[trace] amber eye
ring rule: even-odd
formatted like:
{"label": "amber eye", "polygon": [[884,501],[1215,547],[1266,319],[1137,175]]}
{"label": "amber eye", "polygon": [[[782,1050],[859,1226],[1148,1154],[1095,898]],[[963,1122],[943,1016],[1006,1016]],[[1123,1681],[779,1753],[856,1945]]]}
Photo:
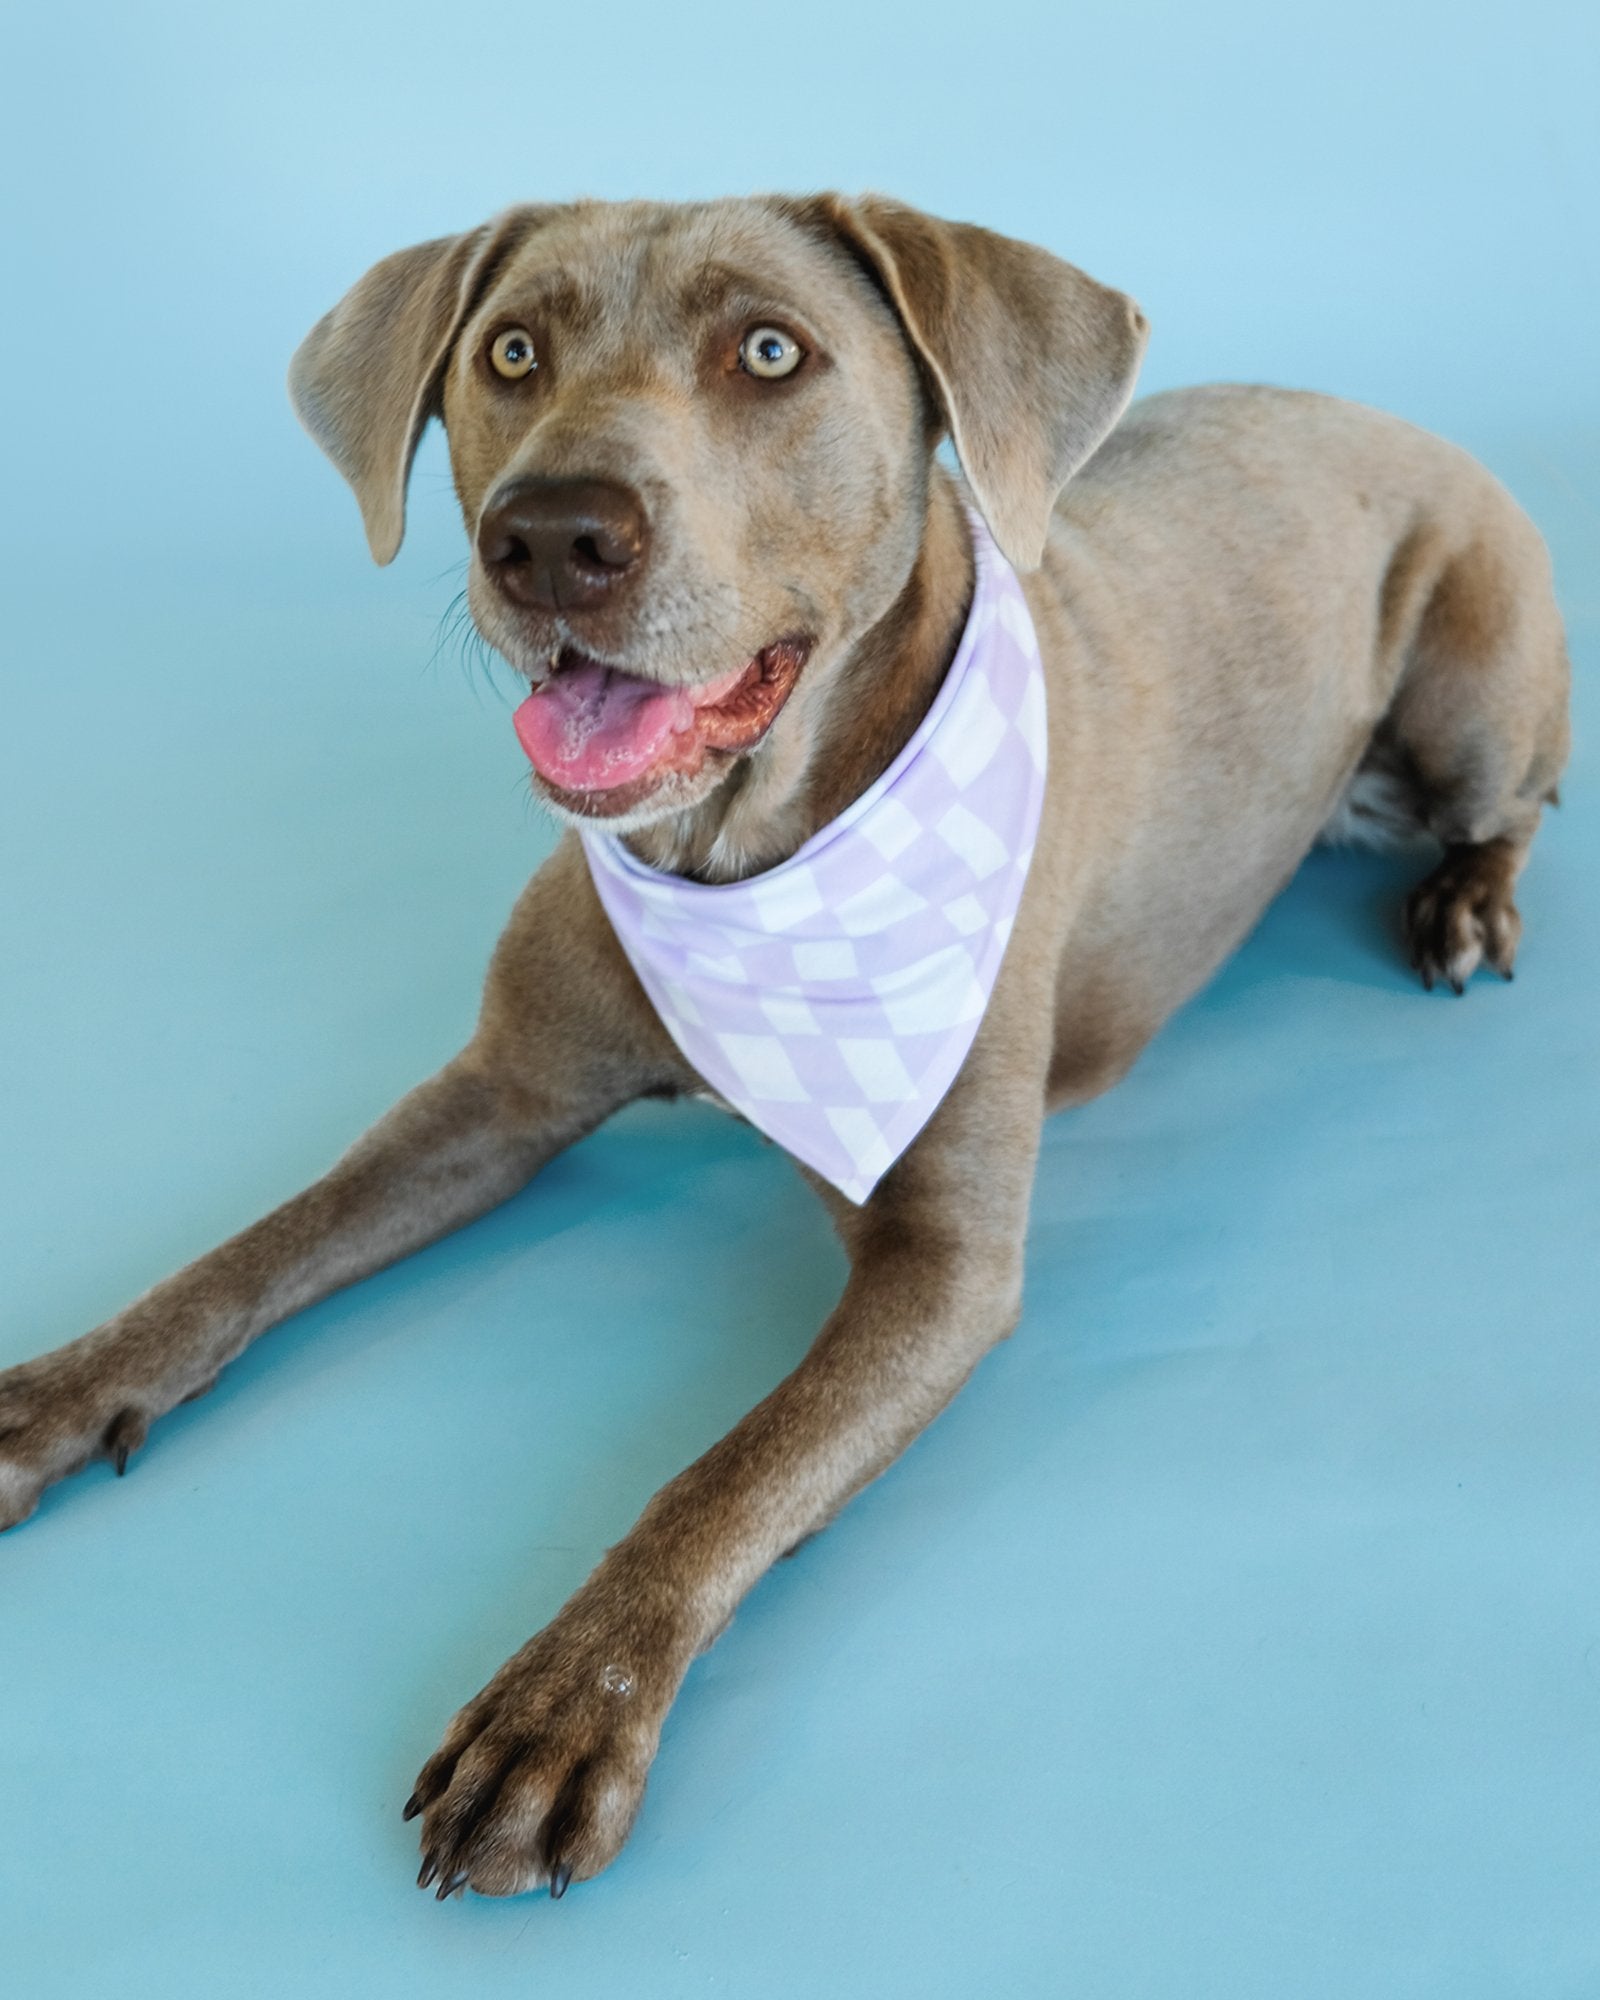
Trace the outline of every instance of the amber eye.
{"label": "amber eye", "polygon": [[520,379],[533,371],[537,364],[532,337],[525,328],[515,327],[504,330],[497,334],[490,347],[491,363],[499,375],[510,380]]}
{"label": "amber eye", "polygon": [[793,373],[803,358],[803,350],[790,335],[773,326],[757,326],[745,335],[739,349],[739,363],[745,372],[762,379],[770,380],[783,378]]}

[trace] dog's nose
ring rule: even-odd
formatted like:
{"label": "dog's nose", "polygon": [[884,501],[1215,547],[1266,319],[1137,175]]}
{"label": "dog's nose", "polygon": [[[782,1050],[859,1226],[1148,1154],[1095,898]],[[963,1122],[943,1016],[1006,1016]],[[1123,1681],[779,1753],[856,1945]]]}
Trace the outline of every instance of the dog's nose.
{"label": "dog's nose", "polygon": [[495,495],[481,517],[477,537],[479,555],[489,575],[511,601],[522,608],[549,611],[583,610],[599,603],[642,566],[649,539],[648,521],[640,499],[625,486],[595,478],[529,478],[513,481]]}

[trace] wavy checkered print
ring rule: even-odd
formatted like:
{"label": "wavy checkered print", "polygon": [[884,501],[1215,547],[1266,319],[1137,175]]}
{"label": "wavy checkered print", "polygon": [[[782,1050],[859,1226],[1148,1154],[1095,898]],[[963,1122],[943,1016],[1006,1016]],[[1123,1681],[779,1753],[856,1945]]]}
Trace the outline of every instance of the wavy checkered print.
{"label": "wavy checkered print", "polygon": [[1032,856],[1043,796],[1046,761],[1045,691],[1036,636],[1017,576],[975,518],[976,585],[973,604],[952,665],[928,714],[896,760],[858,800],[780,866],[739,883],[706,886],[646,867],[612,835],[585,830],[583,839],[596,889],[629,958],[672,1039],[708,1085],[758,1128],[857,1202],[863,1201],[932,1115],[967,1055],[992,990]]}

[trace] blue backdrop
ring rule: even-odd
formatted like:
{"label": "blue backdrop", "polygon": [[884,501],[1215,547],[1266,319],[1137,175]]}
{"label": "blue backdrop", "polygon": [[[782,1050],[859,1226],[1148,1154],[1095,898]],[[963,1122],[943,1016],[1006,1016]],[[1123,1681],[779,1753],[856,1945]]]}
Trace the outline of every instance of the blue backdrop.
{"label": "blue backdrop", "polygon": [[1145,386],[1220,376],[1313,385],[1393,407],[1488,457],[1551,537],[1578,670],[1578,755],[1525,882],[1522,977],[1426,997],[1401,967],[1394,917],[1410,868],[1318,855],[1244,950],[1117,1091],[1047,1135],[1022,1330],[908,1458],[759,1592],[685,1688],[634,1841],[611,1875],[553,1905],[425,1902],[398,1807],[447,1714],[561,1601],[651,1492],[793,1365],[841,1278],[826,1226],[781,1157],[705,1110],[630,1112],[494,1218],[278,1332],[160,1432],[125,1484],[92,1470],[0,1545],[0,1975],[19,2000],[102,1990],[144,1996],[875,1995],[1592,1997],[1600,1988],[1600,1541],[1596,1303],[1600,794],[1589,740],[1600,627],[1600,372],[1595,365],[1600,29],[1579,5],[1100,6],[451,9],[333,0],[249,10],[160,1],[9,13],[0,35],[0,182],[7,190],[0,857],[0,1364],[68,1338],[301,1183],[467,1032],[488,946],[549,832],[529,807],[504,689],[435,642],[465,554],[437,433],[419,460],[409,544],[393,571],[370,568],[351,498],[292,422],[281,376],[298,337],[373,258],[522,198],[870,186],[1042,241],[1139,297],[1155,325]]}

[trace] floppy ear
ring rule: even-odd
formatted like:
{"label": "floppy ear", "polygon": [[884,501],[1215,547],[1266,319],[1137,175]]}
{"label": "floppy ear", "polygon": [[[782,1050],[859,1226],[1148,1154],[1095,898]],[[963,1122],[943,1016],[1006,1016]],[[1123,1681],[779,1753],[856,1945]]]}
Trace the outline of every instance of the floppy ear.
{"label": "floppy ear", "polygon": [[380,564],[391,562],[403,538],[407,479],[418,442],[430,417],[439,414],[440,383],[457,332],[512,241],[519,237],[534,209],[515,208],[472,231],[416,245],[379,261],[311,330],[292,357],[288,380],[290,397],[301,422],[356,491],[373,557]]}
{"label": "floppy ear", "polygon": [[1050,513],[1063,484],[1103,441],[1129,402],[1149,329],[1135,302],[1036,246],[974,226],[947,222],[892,200],[870,195],[854,200],[822,196],[824,215],[885,291],[931,383],[974,497],[1002,552],[1019,569],[1035,569],[1042,559]]}

